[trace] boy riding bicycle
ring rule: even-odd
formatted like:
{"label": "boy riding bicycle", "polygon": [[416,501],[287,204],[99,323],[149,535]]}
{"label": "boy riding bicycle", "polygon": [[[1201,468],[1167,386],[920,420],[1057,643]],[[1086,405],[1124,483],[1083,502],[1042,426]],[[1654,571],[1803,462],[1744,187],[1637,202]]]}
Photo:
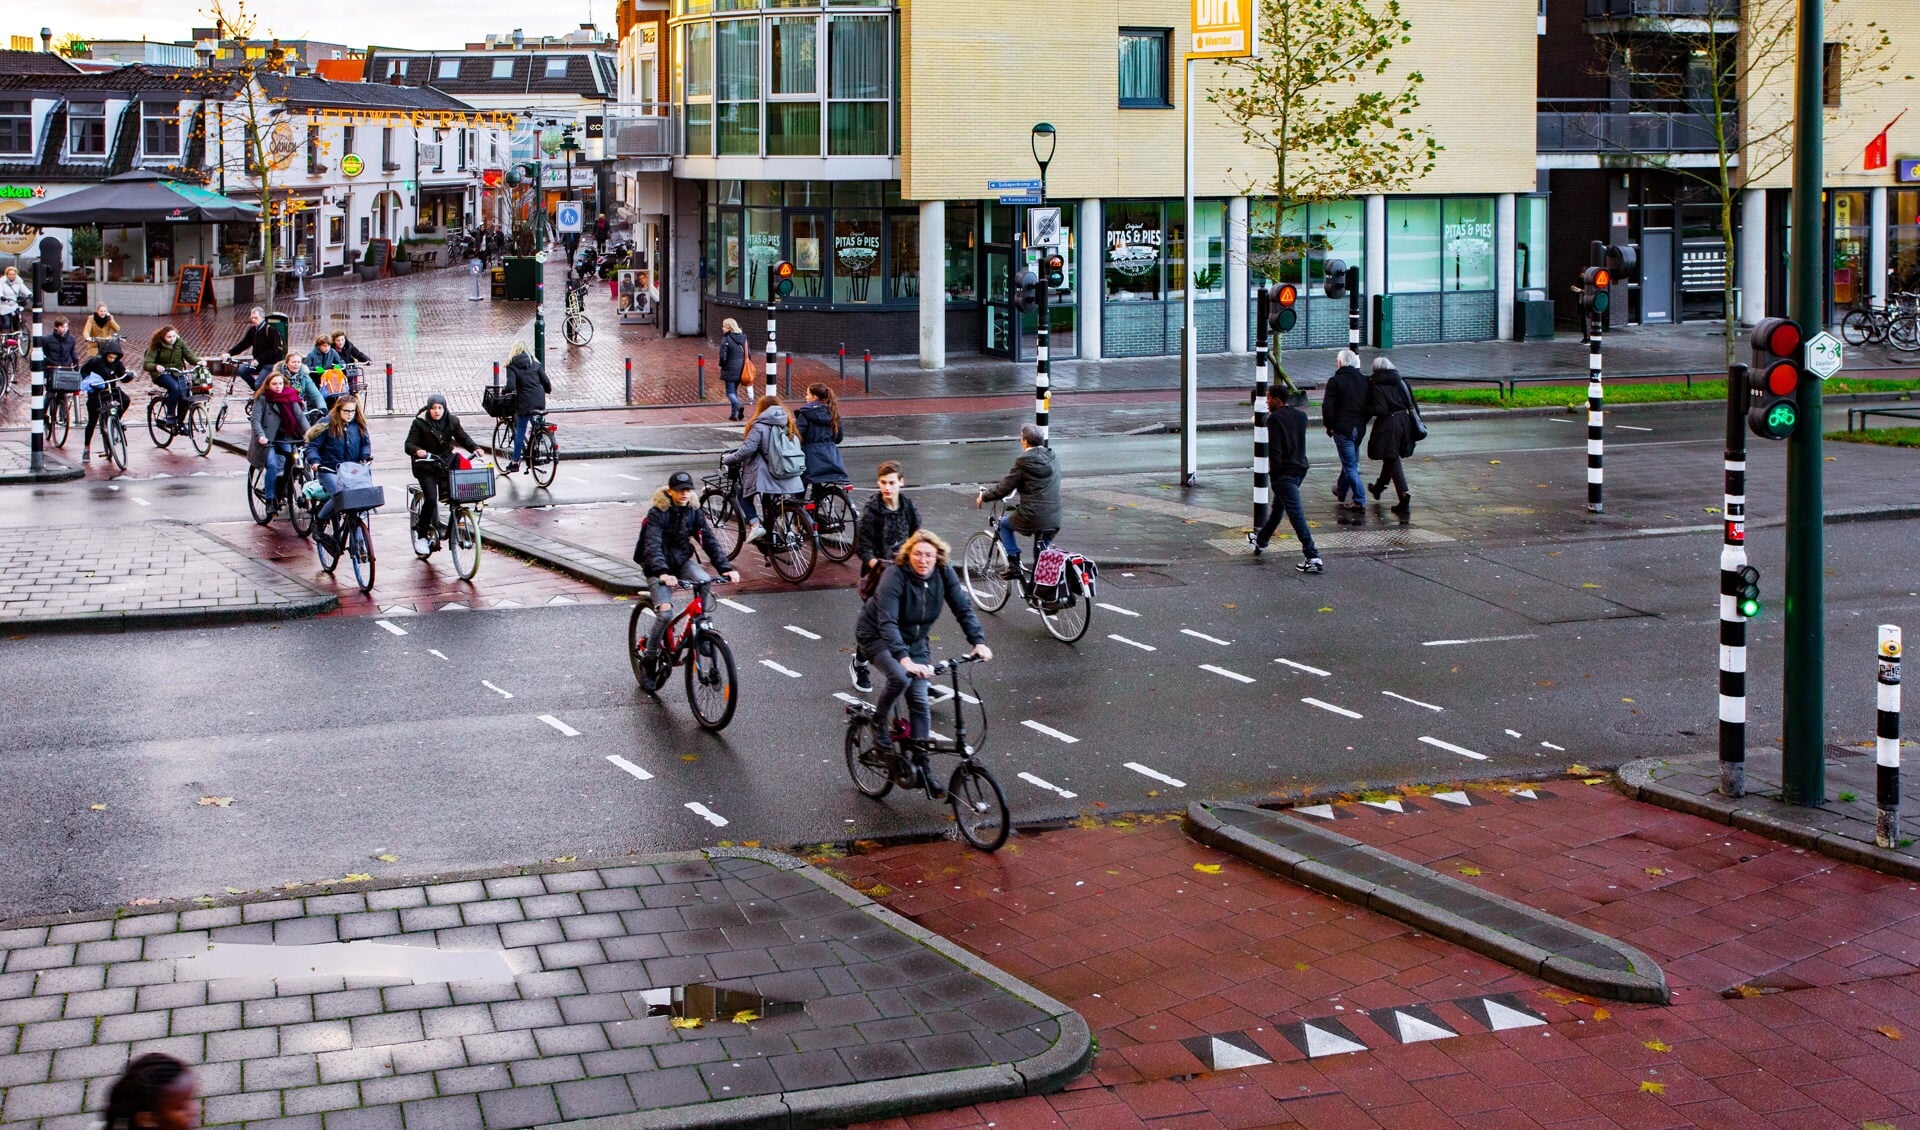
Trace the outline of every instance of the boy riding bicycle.
{"label": "boy riding bicycle", "polygon": [[[704,550],[715,571],[737,584],[739,575],[722,551],[703,512],[693,504],[694,481],[691,475],[681,470],[672,474],[664,487],[653,496],[651,509],[644,519],[635,558],[654,581],[650,592],[656,618],[649,634],[648,651],[657,654],[662,647],[672,611],[672,595],[677,581],[698,584],[715,579],[695,558],[696,545]],[[658,688],[652,675],[642,679],[643,690],[650,692]]]}

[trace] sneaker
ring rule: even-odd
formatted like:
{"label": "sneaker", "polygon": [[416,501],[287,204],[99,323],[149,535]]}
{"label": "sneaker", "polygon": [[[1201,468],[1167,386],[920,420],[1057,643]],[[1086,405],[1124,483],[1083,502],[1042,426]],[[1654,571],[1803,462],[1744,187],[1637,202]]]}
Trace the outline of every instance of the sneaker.
{"label": "sneaker", "polygon": [[82,450],[81,461],[84,462],[90,462],[92,458],[92,452],[90,448]]}
{"label": "sneaker", "polygon": [[505,469],[505,473],[510,474],[517,473],[520,469],[520,465],[519,461],[515,460],[509,462]]}
{"label": "sneaker", "polygon": [[1250,531],[1246,535],[1247,540],[1252,549],[1252,555],[1257,558],[1263,555],[1265,547],[1258,542],[1254,532]]}
{"label": "sneaker", "polygon": [[750,526],[746,532],[744,540],[749,543],[754,543],[766,538],[766,530],[760,523],[756,522]]}
{"label": "sneaker", "polygon": [[1313,557],[1296,565],[1296,570],[1304,574],[1316,575],[1324,572],[1324,565],[1321,558]]}
{"label": "sneaker", "polygon": [[425,556],[432,552],[432,541],[415,530],[413,537],[413,545],[416,555]]}
{"label": "sneaker", "polygon": [[1367,509],[1364,503],[1356,501],[1350,503],[1342,504],[1338,509],[1347,511],[1364,513]]}
{"label": "sneaker", "polygon": [[853,689],[861,693],[873,693],[874,687],[871,681],[869,666],[856,657],[849,659],[848,668]]}

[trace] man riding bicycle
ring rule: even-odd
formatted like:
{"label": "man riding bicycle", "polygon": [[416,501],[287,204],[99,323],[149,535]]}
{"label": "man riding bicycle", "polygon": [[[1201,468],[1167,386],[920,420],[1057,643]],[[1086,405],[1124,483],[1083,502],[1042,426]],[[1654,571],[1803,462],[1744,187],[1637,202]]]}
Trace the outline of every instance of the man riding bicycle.
{"label": "man riding bicycle", "polygon": [[[666,485],[652,497],[652,507],[644,520],[636,556],[646,573],[655,579],[650,592],[656,617],[648,639],[649,653],[659,654],[671,616],[673,589],[678,580],[697,585],[714,579],[695,557],[696,544],[702,548],[716,571],[734,583],[740,578],[721,549],[704,513],[693,504],[695,483],[689,472],[673,472]],[[643,689],[650,693],[658,688],[653,675],[642,678]]]}
{"label": "man riding bicycle", "polygon": [[1052,534],[1057,534],[1062,524],[1062,503],[1058,463],[1040,428],[1033,424],[1024,424],[1020,434],[1022,452],[1006,477],[994,486],[981,490],[976,499],[976,509],[988,501],[1000,500],[1017,491],[1020,499],[1012,513],[1001,517],[999,535],[1007,559],[1006,579],[1018,580],[1021,576],[1019,543],[1016,534],[1034,535],[1036,555],[1044,551]]}
{"label": "man riding bicycle", "polygon": [[264,310],[256,305],[249,313],[247,329],[241,339],[226,351],[229,357],[237,357],[244,351],[250,351],[252,361],[242,361],[238,367],[239,375],[250,388],[257,389],[264,378],[264,374],[288,355],[276,329],[266,324]]}

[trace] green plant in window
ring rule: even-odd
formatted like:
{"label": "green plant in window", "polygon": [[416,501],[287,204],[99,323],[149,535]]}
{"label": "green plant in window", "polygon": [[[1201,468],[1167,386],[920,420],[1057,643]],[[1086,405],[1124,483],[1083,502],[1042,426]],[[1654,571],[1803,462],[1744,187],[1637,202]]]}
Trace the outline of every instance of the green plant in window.
{"label": "green plant in window", "polygon": [[1194,277],[1197,290],[1203,292],[1211,292],[1219,287],[1222,276],[1222,269],[1217,266],[1209,266],[1197,270]]}

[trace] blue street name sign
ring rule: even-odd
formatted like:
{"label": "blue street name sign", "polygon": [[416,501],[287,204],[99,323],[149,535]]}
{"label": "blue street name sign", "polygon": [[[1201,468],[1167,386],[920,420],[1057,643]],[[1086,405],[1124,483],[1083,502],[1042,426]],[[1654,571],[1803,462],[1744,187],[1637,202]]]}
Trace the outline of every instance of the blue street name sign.
{"label": "blue street name sign", "polygon": [[987,186],[989,190],[994,191],[1016,190],[1037,192],[1042,186],[1041,181],[1037,179],[1023,179],[1019,180],[990,180]]}

